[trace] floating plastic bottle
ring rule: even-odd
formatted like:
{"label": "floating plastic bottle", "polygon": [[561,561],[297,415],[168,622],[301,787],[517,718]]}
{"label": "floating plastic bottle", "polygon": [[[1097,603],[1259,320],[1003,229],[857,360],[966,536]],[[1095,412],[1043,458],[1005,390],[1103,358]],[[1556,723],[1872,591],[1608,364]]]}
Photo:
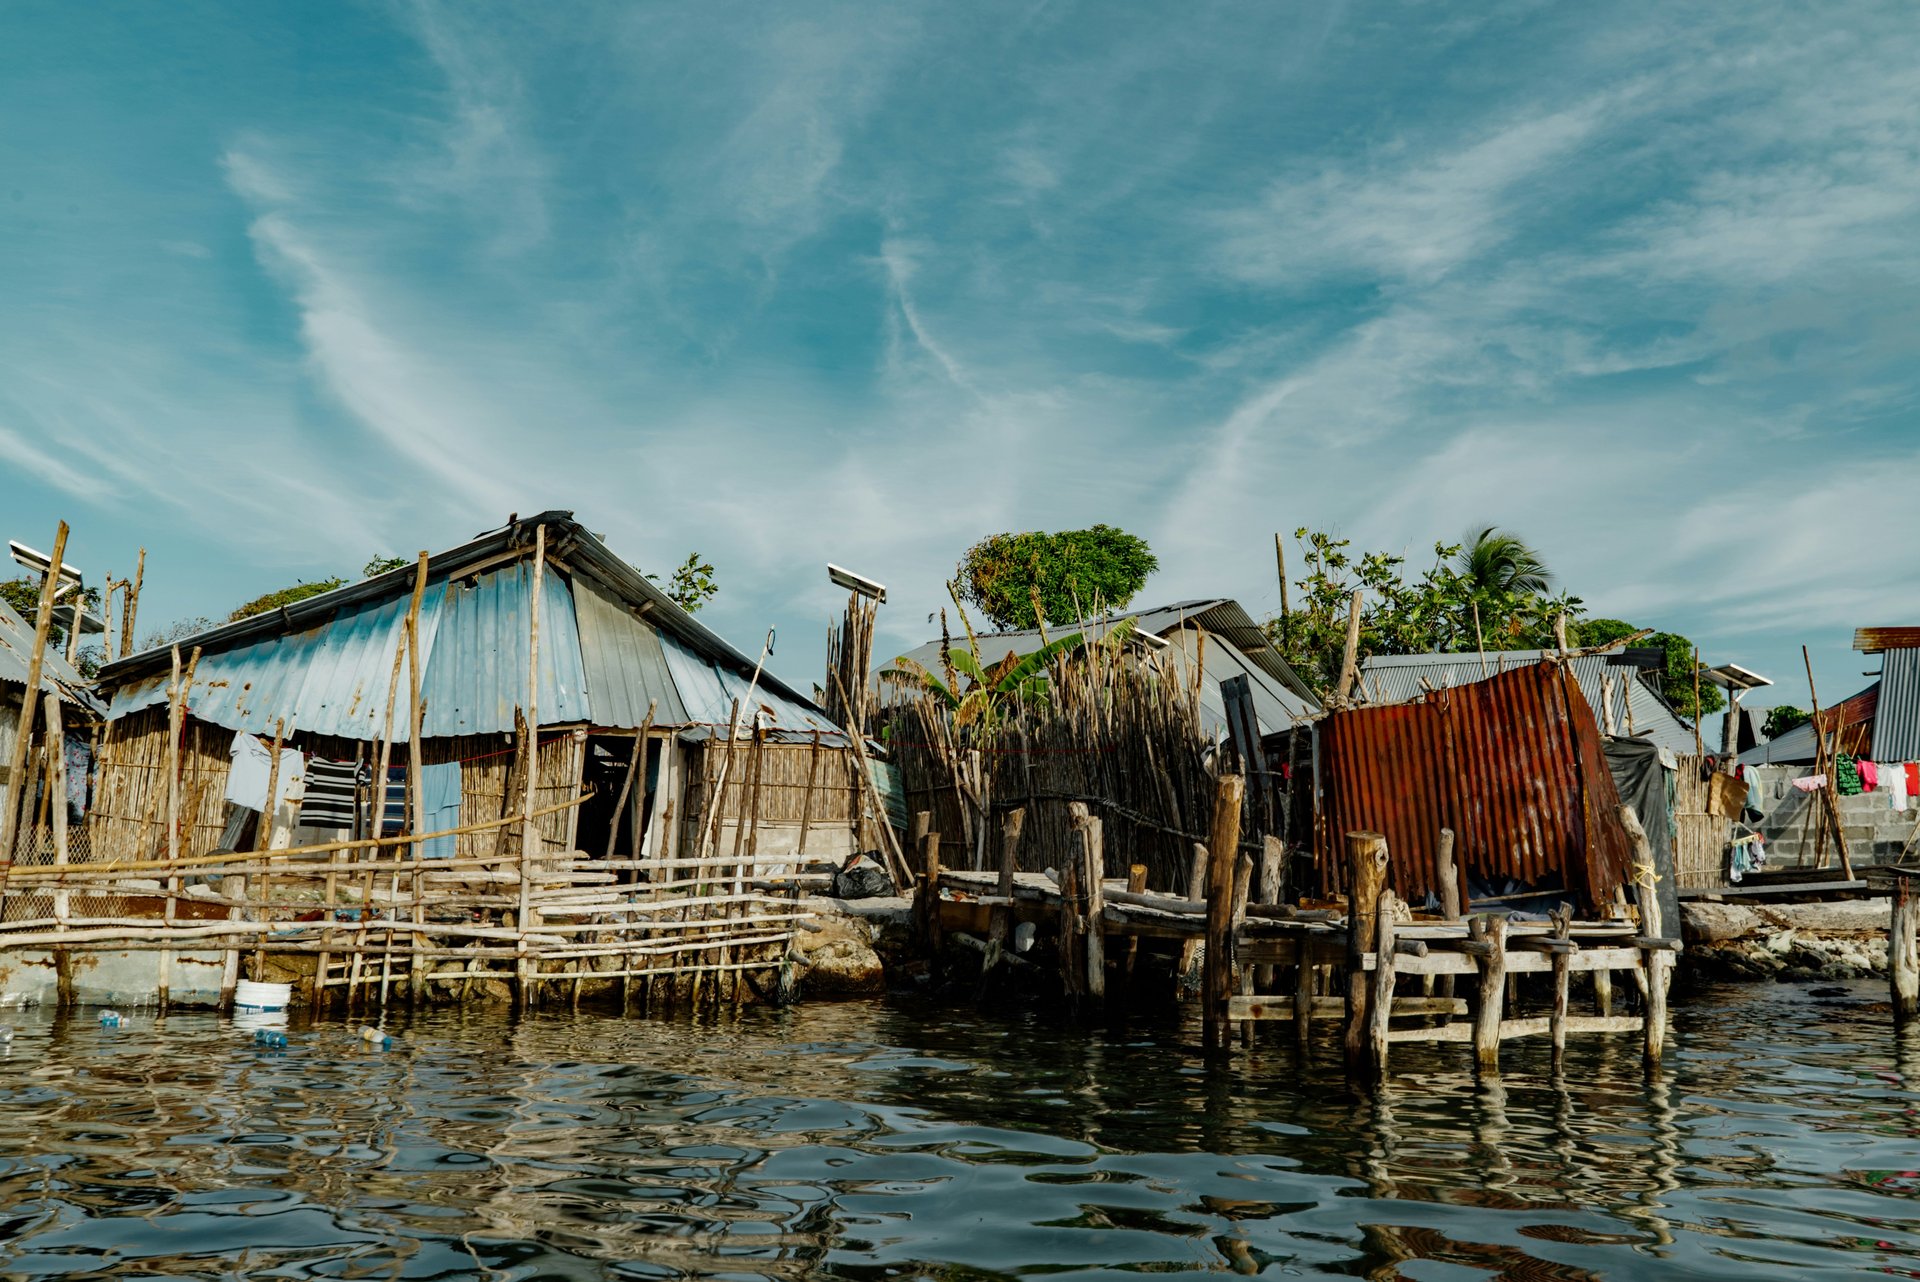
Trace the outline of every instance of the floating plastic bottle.
{"label": "floating plastic bottle", "polygon": [[122,1026],[123,1018],[119,1012],[109,1009],[101,1013],[99,1021],[102,1028],[116,1028]]}
{"label": "floating plastic bottle", "polygon": [[288,1045],[288,1040],[285,1033],[266,1028],[255,1029],[254,1040],[256,1045],[270,1049],[285,1049]]}
{"label": "floating plastic bottle", "polygon": [[15,1030],[10,1026],[0,1025],[0,1045],[6,1045],[11,1044],[15,1036]]}
{"label": "floating plastic bottle", "polygon": [[360,1037],[371,1045],[383,1049],[389,1049],[394,1045],[394,1039],[390,1035],[370,1026],[362,1026],[359,1031]]}

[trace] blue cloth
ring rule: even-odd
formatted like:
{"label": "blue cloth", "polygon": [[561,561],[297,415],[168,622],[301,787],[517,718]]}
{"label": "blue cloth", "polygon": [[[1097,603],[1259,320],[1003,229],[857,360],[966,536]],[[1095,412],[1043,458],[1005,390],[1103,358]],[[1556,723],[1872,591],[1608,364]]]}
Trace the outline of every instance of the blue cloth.
{"label": "blue cloth", "polygon": [[[462,799],[461,766],[458,762],[422,766],[420,786],[427,832],[437,832],[460,826]],[[430,839],[422,844],[422,856],[426,858],[454,858],[458,837],[446,836]]]}

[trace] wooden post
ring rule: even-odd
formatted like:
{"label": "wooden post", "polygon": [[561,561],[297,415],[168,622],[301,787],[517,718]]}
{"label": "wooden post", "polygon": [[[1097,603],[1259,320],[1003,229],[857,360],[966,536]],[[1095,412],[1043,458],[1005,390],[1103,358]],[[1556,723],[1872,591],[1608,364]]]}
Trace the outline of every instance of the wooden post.
{"label": "wooden post", "polygon": [[1471,938],[1485,946],[1476,957],[1479,973],[1479,990],[1472,1031],[1476,1068],[1483,1075],[1497,1075],[1499,1071],[1500,1026],[1503,1018],[1506,993],[1505,953],[1508,922],[1504,914],[1488,914],[1473,918],[1470,923]]}
{"label": "wooden post", "polygon": [[[1552,1046],[1552,1063],[1557,1072],[1564,1058],[1569,1001],[1571,947],[1555,950],[1551,959],[1554,990],[1550,1030]],[[1571,941],[1572,907],[1563,903],[1549,912],[1553,939]]]}
{"label": "wooden post", "polygon": [[1613,987],[1611,969],[1599,968],[1592,971],[1592,978],[1596,1013],[1602,1016],[1610,1016],[1612,1012]]}
{"label": "wooden post", "polygon": [[[1632,807],[1622,804],[1617,813],[1631,843],[1642,930],[1647,937],[1659,941],[1663,935],[1662,912],[1657,892],[1657,878],[1648,837]],[[1668,986],[1672,956],[1665,948],[1650,947],[1642,950],[1646,986],[1645,1039],[1645,1057],[1648,1065],[1657,1065],[1662,1058],[1666,1032]]]}
{"label": "wooden post", "polygon": [[937,956],[942,943],[942,925],[939,905],[940,851],[941,834],[930,829],[922,836],[922,867],[917,916],[923,943],[929,957]]}
{"label": "wooden post", "polygon": [[1346,833],[1348,926],[1347,931],[1347,1016],[1345,1050],[1349,1070],[1362,1068],[1366,1055],[1368,981],[1363,960],[1376,932],[1374,916],[1381,891],[1386,888],[1389,854],[1386,836],[1373,832],[1359,831]]}
{"label": "wooden post", "polygon": [[[1204,902],[1206,897],[1207,877],[1210,859],[1206,846],[1197,842],[1191,844],[1188,887],[1188,899],[1195,902]],[[1192,991],[1192,977],[1196,963],[1202,952],[1202,940],[1189,939],[1182,944],[1176,981],[1187,991]]]}
{"label": "wooden post", "polygon": [[1803,645],[1803,662],[1806,668],[1812,712],[1811,716],[1817,747],[1816,770],[1827,774],[1827,784],[1820,791],[1818,800],[1829,823],[1837,846],[1844,880],[1852,881],[1854,877],[1848,845],[1836,800],[1838,784],[1835,754],[1838,748],[1839,726],[1835,727],[1833,747],[1829,749],[1820,723],[1821,713],[1807,647]]}
{"label": "wooden post", "polygon": [[1357,676],[1357,652],[1361,630],[1362,592],[1358,588],[1351,594],[1350,611],[1336,696],[1336,703],[1344,704],[1350,701],[1352,688]]}
{"label": "wooden post", "polygon": [[1896,1022],[1903,1025],[1920,1017],[1920,896],[1915,893],[1913,875],[1897,871],[1892,877],[1889,943],[1889,967],[1892,1004]]}
{"label": "wooden post", "polygon": [[70,528],[63,520],[58,526],[48,571],[43,580],[34,625],[34,636],[29,656],[20,712],[12,750],[4,764],[8,769],[7,805],[0,817],[0,860],[9,868],[28,804],[30,770],[28,764],[45,652],[53,617],[55,596]]}
{"label": "wooden post", "polygon": [[1313,947],[1310,938],[1303,933],[1295,936],[1296,955],[1295,986],[1293,995],[1295,1040],[1299,1052],[1304,1056],[1310,1052],[1315,972]]}
{"label": "wooden post", "polygon": [[[55,866],[67,866],[70,856],[64,742],[63,713],[58,692],[48,691],[44,697],[47,746],[47,791],[50,796],[50,815]],[[71,953],[62,947],[55,950],[58,1008],[65,1010],[73,1004]],[[64,935],[68,927],[70,894],[62,884],[53,894],[53,914],[57,929]],[[33,697],[31,686],[23,696],[22,715],[26,714]]]}
{"label": "wooden post", "polygon": [[[429,567],[429,553],[423,549],[418,555],[416,573],[405,628],[408,658],[409,694],[409,769],[413,802],[411,810],[412,831],[416,839],[410,845],[412,867],[409,882],[412,920],[417,927],[425,924],[425,911],[422,897],[424,854],[418,835],[431,830],[425,808],[423,750],[424,705],[420,696],[422,678],[419,637],[420,615]],[[417,954],[428,943],[424,934],[416,932],[411,937],[415,954],[408,959],[409,1001],[417,1003],[425,997],[426,960]],[[395,934],[387,933],[390,949]],[[392,884],[397,891],[398,872]]]}
{"label": "wooden post", "polygon": [[[821,750],[821,732],[817,727],[812,730],[811,746],[809,751],[806,782],[803,795],[801,824],[796,846],[796,865],[803,861],[806,855],[811,824],[818,761]],[[651,707],[648,721],[651,722]]]}
{"label": "wooden post", "polygon": [[526,711],[528,752],[518,867],[519,902],[516,917],[515,999],[523,1008],[531,995],[533,968],[526,938],[533,912],[531,903],[532,881],[537,860],[538,836],[534,815],[538,769],[539,725],[538,696],[540,611],[546,557],[546,525],[536,525],[536,539],[530,590],[529,653]]}
{"label": "wooden post", "polygon": [[1216,779],[1207,875],[1207,920],[1203,985],[1203,1023],[1205,1047],[1210,1050],[1222,1049],[1227,1045],[1228,1009],[1232,993],[1233,953],[1233,899],[1245,776],[1229,774]]}
{"label": "wooden post", "polygon": [[[1245,921],[1252,888],[1255,864],[1250,855],[1241,855],[1236,862],[1230,932],[1235,942],[1233,967],[1230,979],[1230,995],[1235,992],[1242,996],[1252,996],[1254,992],[1254,973],[1251,967],[1242,966],[1238,960],[1238,943]],[[1251,1050],[1254,1043],[1255,1021],[1241,1021],[1240,1030],[1242,1046]]]}
{"label": "wooden post", "polygon": [[1382,890],[1376,900],[1373,948],[1375,963],[1370,992],[1367,1031],[1367,1061],[1376,1079],[1385,1079],[1388,1067],[1389,1031],[1395,979],[1396,895],[1390,890]]}
{"label": "wooden post", "polygon": [[[167,761],[166,800],[168,823],[166,848],[168,864],[176,864],[180,857],[180,743],[183,732],[186,698],[201,650],[196,647],[184,671],[181,666],[178,645],[171,647],[171,682],[169,688],[169,721]],[[163,1012],[169,1006],[172,950],[161,950],[158,965],[157,1004]],[[177,909],[178,875],[169,869],[164,915],[165,925],[172,928]]]}
{"label": "wooden post", "polygon": [[[1143,864],[1130,864],[1126,888],[1130,893],[1137,894],[1145,892],[1148,873],[1148,867]],[[1136,935],[1129,939],[1126,959],[1124,967],[1125,974],[1130,981],[1136,965],[1140,937]]]}
{"label": "wooden post", "polygon": [[[255,982],[266,982],[266,947],[272,922],[270,874],[265,870],[271,865],[269,860],[263,862],[262,870],[257,879],[259,907],[257,911],[261,927],[253,961],[253,978]],[[285,728],[284,717],[275,721],[273,748],[273,760],[270,766],[269,801],[275,798],[280,755]],[[269,822],[264,840],[256,829],[255,850],[264,851],[270,848],[272,827]]]}
{"label": "wooden post", "polygon": [[1094,1001],[1104,1001],[1106,994],[1104,923],[1104,857],[1102,820],[1091,813],[1086,803],[1074,802],[1069,804],[1069,811],[1080,848],[1078,852],[1082,877],[1083,919],[1085,935],[1087,993]]}
{"label": "wooden post", "polygon": [[120,640],[119,657],[126,658],[133,652],[139,600],[144,574],[145,548],[141,547],[138,553],[136,571],[130,585],[123,594],[123,624]]}
{"label": "wooden post", "polygon": [[[998,881],[996,891],[998,900],[991,913],[989,928],[989,946],[982,972],[983,976],[997,965],[1008,943],[1012,931],[1016,860],[1024,824],[1025,808],[1016,808],[1003,817]],[[915,818],[929,817],[925,811]]]}

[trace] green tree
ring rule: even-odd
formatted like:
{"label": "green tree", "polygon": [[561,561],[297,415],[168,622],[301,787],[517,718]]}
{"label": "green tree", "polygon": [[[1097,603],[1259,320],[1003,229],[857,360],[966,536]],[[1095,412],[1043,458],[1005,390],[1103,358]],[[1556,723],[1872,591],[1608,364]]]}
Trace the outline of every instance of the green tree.
{"label": "green tree", "polygon": [[313,582],[297,581],[294,585],[263,594],[237,607],[228,617],[228,622],[234,622],[294,604],[344,585],[346,579],[336,576]]}
{"label": "green tree", "polygon": [[376,555],[367,562],[363,570],[363,577],[370,578],[413,564],[407,557]]}
{"label": "green tree", "polygon": [[1768,739],[1778,738],[1801,725],[1811,722],[1811,713],[1796,706],[1782,704],[1769,709],[1762,726],[1762,733]]}
{"label": "green tree", "polygon": [[1100,524],[1082,530],[991,534],[968,548],[956,570],[960,598],[978,607],[996,626],[1008,630],[1035,626],[1036,606],[1044,623],[1063,624],[1078,622],[1089,613],[1124,609],[1159,565],[1146,540],[1116,527]]}
{"label": "green tree", "polygon": [[[22,575],[0,582],[0,595],[30,626],[36,622],[41,591],[41,578],[37,575]],[[68,632],[67,620],[71,619],[70,605],[72,598],[70,594],[61,598],[54,612],[54,618],[49,629],[48,649],[64,653]],[[99,647],[82,644],[77,656],[77,665],[83,676],[91,677],[96,674],[100,663]],[[97,615],[101,607],[102,597],[99,589],[88,587],[83,589],[84,609]]]}
{"label": "green tree", "polygon": [[1549,648],[1555,644],[1555,619],[1567,617],[1570,641],[1577,634],[1584,603],[1575,595],[1547,593],[1550,577],[1536,555],[1519,539],[1488,529],[1467,545],[1435,544],[1433,566],[1416,576],[1409,573],[1402,557],[1380,552],[1353,553],[1349,541],[1303,527],[1295,532],[1306,574],[1296,582],[1296,608],[1266,625],[1269,636],[1307,683],[1324,694],[1334,690],[1342,662],[1352,592],[1363,593],[1359,655]]}
{"label": "green tree", "polygon": [[[672,573],[665,588],[666,593],[673,601],[690,614],[698,612],[718,591],[715,567],[701,559],[700,554],[693,552]],[[647,579],[659,583],[659,576],[648,574]]]}

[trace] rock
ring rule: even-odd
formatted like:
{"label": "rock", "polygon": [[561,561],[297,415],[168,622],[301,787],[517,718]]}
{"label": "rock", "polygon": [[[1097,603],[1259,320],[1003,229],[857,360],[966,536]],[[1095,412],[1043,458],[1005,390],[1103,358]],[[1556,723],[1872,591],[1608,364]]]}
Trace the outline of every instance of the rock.
{"label": "rock", "polygon": [[1783,956],[1791,951],[1796,939],[1796,932],[1790,929],[1775,931],[1764,935],[1760,941],[1761,947],[1773,954]]}
{"label": "rock", "polygon": [[1683,938],[1688,944],[1709,943],[1744,938],[1757,933],[1762,924],[1757,914],[1750,908],[1734,904],[1688,901],[1681,904]]}
{"label": "rock", "polygon": [[874,927],[857,917],[824,915],[816,919],[820,930],[799,932],[794,941],[799,963],[798,974],[803,991],[807,996],[866,995],[884,992],[887,983],[880,955],[873,946]]}

